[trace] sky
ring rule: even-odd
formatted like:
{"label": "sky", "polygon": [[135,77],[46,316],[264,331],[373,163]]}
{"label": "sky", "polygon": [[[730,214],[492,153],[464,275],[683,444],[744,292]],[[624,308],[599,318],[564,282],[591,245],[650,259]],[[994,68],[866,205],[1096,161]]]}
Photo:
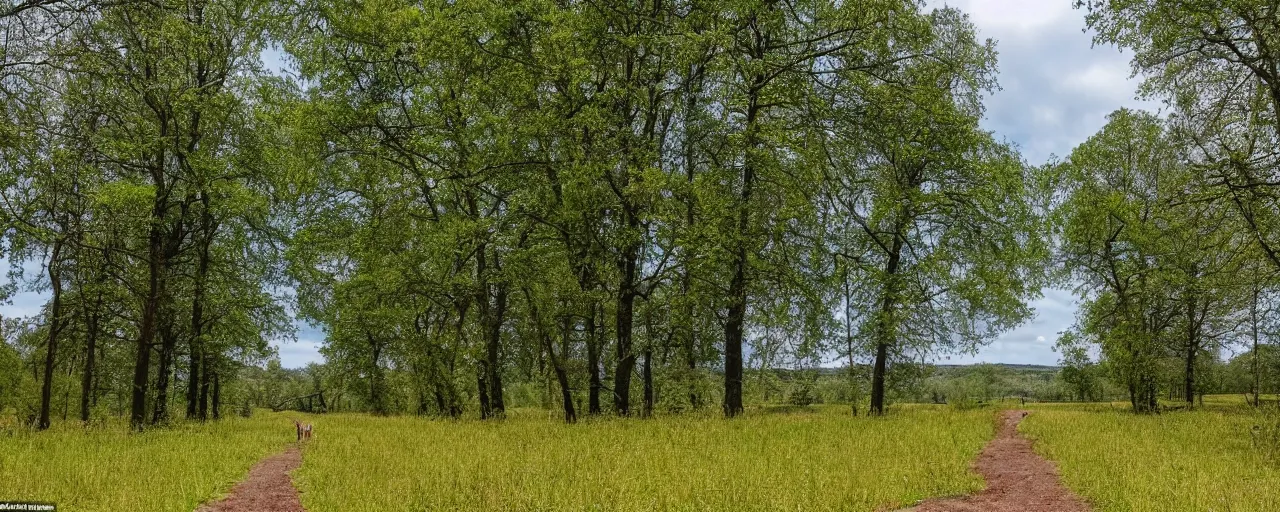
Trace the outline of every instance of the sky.
{"label": "sky", "polygon": [[[1158,109],[1159,104],[1135,98],[1140,79],[1131,75],[1131,54],[1108,45],[1093,46],[1093,32],[1084,32],[1084,12],[1071,8],[1072,0],[950,0],[929,2],[931,6],[951,5],[969,14],[981,37],[997,40],[1000,90],[987,99],[984,127],[1017,145],[1028,163],[1039,166],[1055,156],[1062,157],[1105,125],[1106,115],[1121,107]],[[1004,334],[974,354],[938,358],[938,362],[957,364],[994,363],[1054,365],[1059,359],[1054,347],[1058,334],[1074,323],[1078,301],[1071,290],[1046,289],[1041,299],[1032,302],[1037,315],[1027,323]]]}
{"label": "sky", "polygon": [[[1038,166],[1054,156],[1064,156],[1104,125],[1106,115],[1121,107],[1156,109],[1159,105],[1136,99],[1135,92],[1139,79],[1131,77],[1129,62],[1131,55],[1110,46],[1092,46],[1092,34],[1084,32],[1083,12],[1072,9],[1072,0],[929,0],[931,6],[951,5],[969,14],[981,37],[997,40],[1000,90],[986,100],[987,116],[983,126],[1018,146],[1027,162]],[[953,364],[994,363],[1056,365],[1059,355],[1053,350],[1058,334],[1072,325],[1078,304],[1070,290],[1044,290],[1043,297],[1032,303],[1037,315],[1025,324],[1006,333],[976,353],[938,358],[936,362]],[[275,340],[283,366],[293,368],[324,360],[318,351],[325,335],[314,327],[300,325],[296,340]],[[33,315],[47,299],[47,294],[25,291],[0,306],[0,316],[9,317]],[[278,56],[266,55],[268,68],[279,68]],[[36,265],[27,265],[28,275],[39,270]],[[0,276],[8,268],[0,261]]]}

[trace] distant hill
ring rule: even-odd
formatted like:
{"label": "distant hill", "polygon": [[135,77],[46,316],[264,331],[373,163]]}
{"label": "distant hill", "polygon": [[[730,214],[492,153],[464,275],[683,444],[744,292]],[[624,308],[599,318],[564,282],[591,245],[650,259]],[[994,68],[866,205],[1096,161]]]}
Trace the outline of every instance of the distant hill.
{"label": "distant hill", "polygon": [[[937,364],[931,365],[936,371],[943,374],[960,373],[983,366],[991,366],[1006,370],[1012,373],[1026,374],[1043,373],[1056,373],[1060,370],[1059,366],[1021,364],[993,363],[979,363],[977,364]],[[839,374],[843,371],[844,367],[823,367],[818,369],[819,373],[825,375]]]}
{"label": "distant hill", "polygon": [[1017,371],[1034,372],[1056,372],[1060,370],[1059,366],[1036,365],[1020,364],[992,363],[981,363],[977,364],[958,365],[954,364],[936,364],[934,368],[943,369],[966,369],[987,364],[994,366]]}

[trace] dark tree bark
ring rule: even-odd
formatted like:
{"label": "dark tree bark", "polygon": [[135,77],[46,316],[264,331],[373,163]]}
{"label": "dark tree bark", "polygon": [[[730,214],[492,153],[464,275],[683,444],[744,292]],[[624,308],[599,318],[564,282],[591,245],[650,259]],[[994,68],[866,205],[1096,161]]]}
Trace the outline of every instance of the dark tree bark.
{"label": "dark tree bark", "polygon": [[366,329],[366,338],[371,350],[370,355],[370,402],[373,408],[373,413],[379,415],[384,415],[388,412],[386,407],[384,393],[384,376],[380,362],[380,358],[383,347],[382,340],[377,339],[373,334]]}
{"label": "dark tree bark", "polygon": [[46,354],[41,392],[41,402],[38,423],[38,430],[44,430],[50,427],[50,413],[53,378],[60,334],[62,329],[61,307],[62,295],[62,285],[60,268],[63,245],[62,240],[56,240],[52,246],[47,272],[50,279],[52,294],[49,312],[49,334],[46,347]]}
{"label": "dark tree bark", "polygon": [[208,355],[204,355],[201,359],[200,384],[198,410],[198,418],[202,421],[208,420],[209,404],[209,397],[211,382],[210,374],[214,372]]}
{"label": "dark tree bark", "polygon": [[162,275],[166,265],[164,261],[163,232],[161,223],[165,217],[168,206],[167,195],[159,192],[165,188],[163,175],[164,157],[161,153],[158,157],[157,168],[153,169],[157,191],[151,215],[151,225],[148,237],[148,290],[142,305],[142,314],[136,351],[132,388],[130,422],[132,430],[141,430],[146,423],[146,413],[147,391],[149,382],[152,348],[156,334],[156,324],[162,297],[164,293],[164,280]]}
{"label": "dark tree bark", "polygon": [[508,292],[506,284],[498,284],[495,296],[495,307],[491,313],[492,317],[489,322],[486,343],[486,365],[488,372],[487,379],[490,386],[489,400],[491,415],[498,417],[505,417],[505,404],[501,371],[501,333],[505,320],[508,303]]}
{"label": "dark tree bark", "polygon": [[93,298],[92,303],[84,302],[88,299],[82,297],[81,309],[86,331],[85,360],[82,377],[81,388],[80,416],[82,423],[90,420],[91,407],[96,406],[97,398],[98,380],[97,363],[99,347],[98,341],[103,305],[103,294],[102,289],[107,281],[107,270],[109,251],[105,246],[101,252],[101,259],[97,264],[92,293]]}
{"label": "dark tree bark", "polygon": [[898,235],[902,227],[900,221],[899,226],[895,233],[885,269],[886,279],[880,313],[881,317],[877,326],[877,338],[876,355],[872,379],[871,402],[868,414],[875,415],[883,415],[884,411],[885,391],[885,378],[887,370],[887,360],[889,346],[894,335],[893,331],[894,327],[890,318],[896,305],[897,297],[897,289],[896,282],[903,245],[903,237]]}
{"label": "dark tree bark", "polygon": [[602,387],[602,382],[600,374],[600,356],[599,337],[597,329],[596,318],[597,306],[592,304],[591,311],[586,321],[588,360],[589,385],[588,398],[588,414],[593,415],[599,415],[602,411],[600,401],[600,391]]}
{"label": "dark tree bark", "polygon": [[[560,388],[566,423],[575,423],[577,418],[576,412],[573,401],[571,386],[567,372],[560,357],[556,352],[551,336],[547,330],[534,297],[528,288],[524,288],[524,295],[530,308],[531,318],[538,336],[547,355]],[[567,317],[562,322],[562,338],[567,345],[570,332],[569,321]]]}
{"label": "dark tree bark", "polygon": [[[565,413],[566,422],[571,423],[576,422],[577,414],[572,393],[570,380],[561,358],[555,354],[552,346],[548,342],[548,350],[561,392],[561,396]],[[562,354],[567,354],[570,343],[571,330],[567,316],[563,323],[562,344]]]}
{"label": "dark tree bark", "polygon": [[169,316],[167,315],[161,321],[160,331],[161,345],[156,387],[155,403],[153,407],[152,423],[156,424],[169,420],[168,407],[168,396],[169,384],[173,371],[172,364],[175,358],[177,335]]}
{"label": "dark tree bark", "polygon": [[[689,230],[696,224],[696,194],[693,193],[697,166],[697,138],[693,135],[696,129],[690,125],[698,112],[698,99],[701,95],[705,76],[705,65],[695,64],[690,69],[689,80],[685,82],[684,128],[686,132],[683,143],[683,162],[686,184],[690,192],[684,195],[685,209],[685,225]],[[684,338],[683,343],[685,363],[689,372],[689,402],[692,409],[699,410],[702,406],[695,379],[698,365],[697,335],[694,326],[694,302],[686,299],[683,306],[683,315],[680,335]],[[689,253],[690,248],[686,247],[682,253],[681,292],[683,297],[688,297],[692,289],[693,256]]]}
{"label": "dark tree bark", "polygon": [[1185,400],[1189,406],[1194,404],[1196,388],[1196,380],[1195,369],[1198,350],[1194,345],[1190,345],[1186,353],[1184,387]]}
{"label": "dark tree bark", "polygon": [[[748,241],[751,237],[752,205],[757,167],[757,152],[761,148],[759,117],[764,108],[761,99],[761,93],[769,81],[762,71],[756,71],[751,77],[747,95],[744,135],[746,146],[742,169],[742,182],[737,204],[737,223],[733,251],[733,272],[729,288],[729,303],[725,327],[725,387],[723,408],[726,417],[734,417],[743,413],[742,388],[744,371],[743,350],[745,320],[748,298]],[[753,61],[762,60],[769,44],[769,36],[762,30],[754,30],[750,44],[750,56]],[[759,20],[751,20],[754,28]]]}
{"label": "dark tree bark", "polygon": [[630,414],[630,384],[636,360],[632,347],[633,342],[634,306],[636,295],[634,288],[636,262],[634,257],[624,257],[619,267],[622,274],[617,304],[616,318],[617,360],[614,378],[614,402],[615,410],[619,415],[626,416]]}
{"label": "dark tree bark", "polygon": [[[437,381],[437,394],[442,395],[447,403],[447,409],[450,417],[454,419],[460,418],[463,412],[458,390],[454,381],[456,353],[451,351],[448,355],[447,364],[444,364],[443,373]],[[471,303],[464,297],[455,301],[456,321],[454,325],[456,343],[462,343],[465,336],[466,317]]]}
{"label": "dark tree bark", "polygon": [[[507,285],[503,283],[494,285],[489,282],[488,265],[488,244],[483,242],[478,245],[476,260],[476,273],[477,283],[476,300],[479,311],[485,345],[484,360],[479,363],[479,372],[478,385],[481,389],[481,418],[504,417],[505,409],[502,388],[500,356],[502,326],[504,322],[508,299]],[[494,262],[495,268],[499,268],[500,262],[495,256]]]}
{"label": "dark tree bark", "polygon": [[201,379],[200,375],[201,371],[201,365],[200,361],[201,357],[200,350],[197,342],[193,339],[189,344],[189,349],[187,375],[186,406],[185,417],[188,419],[198,419],[199,411],[199,391]]}
{"label": "dark tree bark", "polygon": [[201,222],[200,229],[202,237],[197,258],[197,264],[192,301],[191,319],[190,323],[191,335],[189,343],[189,362],[186,418],[193,419],[200,417],[199,398],[199,390],[200,374],[205,350],[203,338],[205,324],[204,315],[205,290],[210,261],[210,249],[215,228],[210,210],[210,196],[204,191],[201,195]]}
{"label": "dark tree bark", "polygon": [[644,397],[643,416],[647,418],[652,417],[654,409],[655,403],[654,385],[652,371],[652,363],[653,353],[651,348],[646,348],[644,352],[644,363],[642,369],[642,374],[644,386]]}
{"label": "dark tree bark", "polygon": [[489,392],[489,385],[487,381],[488,370],[486,361],[480,361],[479,366],[477,379],[478,397],[480,405],[480,409],[481,419],[489,419],[493,414],[490,401]]}
{"label": "dark tree bark", "polygon": [[1259,339],[1258,308],[1259,292],[1256,284],[1253,290],[1250,311],[1250,318],[1252,334],[1252,348],[1253,352],[1251,361],[1253,377],[1252,391],[1253,393],[1253,407],[1259,406],[1259,398],[1261,385],[1261,376],[1260,372],[1258,346]]}
{"label": "dark tree bark", "polygon": [[213,419],[217,420],[221,418],[220,411],[221,398],[220,373],[216,371],[213,373],[212,394],[212,413]]}
{"label": "dark tree bark", "polygon": [[98,336],[98,314],[96,306],[94,311],[86,315],[86,339],[85,362],[82,377],[81,389],[80,412],[81,421],[88,422],[90,418],[91,407],[95,397],[97,340]]}

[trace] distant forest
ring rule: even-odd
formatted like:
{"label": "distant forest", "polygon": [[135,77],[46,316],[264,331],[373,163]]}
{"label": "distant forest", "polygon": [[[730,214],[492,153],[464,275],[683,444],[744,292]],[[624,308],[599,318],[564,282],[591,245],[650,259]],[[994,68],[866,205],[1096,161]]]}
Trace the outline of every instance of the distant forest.
{"label": "distant forest", "polygon": [[[87,421],[122,414],[136,430],[182,418],[202,421],[305,394],[335,410],[501,418],[509,407],[535,403],[577,417],[712,408],[734,418],[750,403],[846,401],[855,414],[881,414],[892,400],[948,401],[1023,394],[1045,399],[1126,398],[1137,412],[1156,412],[1159,399],[1273,387],[1280,230],[1280,21],[1275,2],[1109,2],[1077,1],[1100,44],[1131,49],[1147,96],[1167,102],[1160,114],[1118,109],[1098,133],[1058,160],[1028,164],[1013,145],[981,127],[984,98],[997,89],[997,50],[960,10],[908,0],[403,1],[261,0],[21,0],[0,4],[0,246],[11,265],[3,293],[36,290],[49,299],[34,317],[4,319],[0,359],[0,411],[45,429],[58,414]],[[1084,304],[1075,326],[1058,341],[1064,369],[1056,375],[988,366],[933,373],[921,362],[976,349],[1032,318],[1031,302],[1048,286],[1071,288]],[[324,327],[324,364],[297,371],[280,370],[269,341],[290,338],[299,319]],[[283,75],[264,69],[264,53],[289,64]],[[1227,346],[1251,356],[1222,363]]]}

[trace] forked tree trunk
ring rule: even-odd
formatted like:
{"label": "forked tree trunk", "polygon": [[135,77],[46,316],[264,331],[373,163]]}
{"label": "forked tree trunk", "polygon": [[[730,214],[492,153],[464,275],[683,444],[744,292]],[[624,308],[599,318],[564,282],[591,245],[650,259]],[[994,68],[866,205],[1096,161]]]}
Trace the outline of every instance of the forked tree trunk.
{"label": "forked tree trunk", "polygon": [[61,308],[62,290],[61,273],[59,268],[63,246],[61,239],[53,243],[47,271],[51,282],[52,294],[49,313],[49,333],[46,348],[46,354],[41,392],[41,402],[37,429],[44,430],[51,426],[50,413],[53,379],[60,332],[62,328]]}

